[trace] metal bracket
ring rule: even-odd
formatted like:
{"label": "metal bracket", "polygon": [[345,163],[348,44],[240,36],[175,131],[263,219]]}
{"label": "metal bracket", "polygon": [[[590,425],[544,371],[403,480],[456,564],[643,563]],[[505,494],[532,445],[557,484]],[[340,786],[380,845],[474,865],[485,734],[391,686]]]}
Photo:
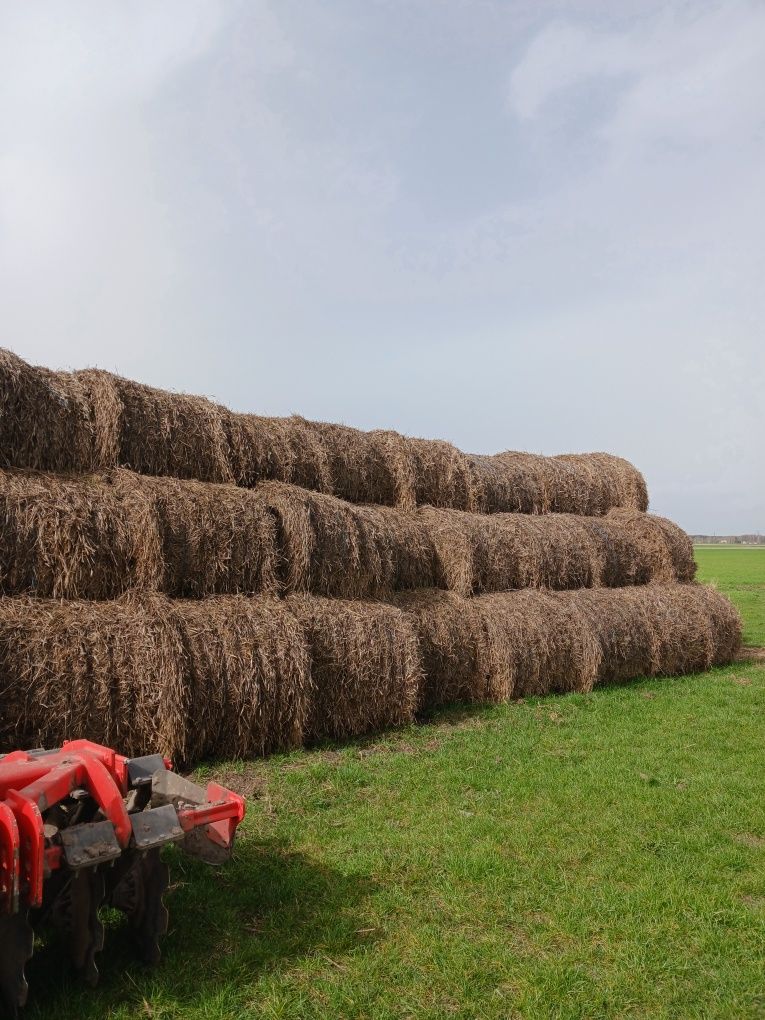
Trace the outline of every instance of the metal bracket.
{"label": "metal bracket", "polygon": [[183,839],[185,834],[179,823],[177,812],[171,803],[164,806],[140,811],[130,816],[133,830],[133,841],[136,849],[146,850]]}
{"label": "metal bracket", "polygon": [[130,786],[134,787],[151,784],[153,775],[159,771],[166,771],[164,758],[159,754],[153,754],[131,759],[126,762]]}
{"label": "metal bracket", "polygon": [[66,864],[73,870],[103,864],[119,857],[122,850],[117,840],[112,822],[108,821],[74,825],[60,832]]}

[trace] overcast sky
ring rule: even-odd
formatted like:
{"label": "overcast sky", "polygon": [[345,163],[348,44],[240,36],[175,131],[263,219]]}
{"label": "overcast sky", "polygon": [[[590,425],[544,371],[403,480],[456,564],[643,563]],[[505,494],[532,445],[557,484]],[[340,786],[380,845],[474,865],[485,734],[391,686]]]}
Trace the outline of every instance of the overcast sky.
{"label": "overcast sky", "polygon": [[647,475],[652,507],[694,532],[765,531],[765,3],[574,0],[166,0],[34,2],[0,1],[0,344],[49,367],[100,366],[157,385],[207,394],[237,409],[312,417],[448,439],[467,450],[613,451],[632,459]]}

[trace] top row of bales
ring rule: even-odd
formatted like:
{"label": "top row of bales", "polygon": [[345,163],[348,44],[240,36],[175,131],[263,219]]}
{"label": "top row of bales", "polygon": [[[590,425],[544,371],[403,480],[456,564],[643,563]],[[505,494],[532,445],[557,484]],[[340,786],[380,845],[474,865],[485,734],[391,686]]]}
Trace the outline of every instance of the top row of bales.
{"label": "top row of bales", "polygon": [[299,417],[277,418],[235,413],[202,397],[173,393],[143,385],[98,369],[62,373],[30,365],[11,352],[0,349],[0,466],[72,473],[87,473],[122,466],[142,474],[231,483],[248,488],[264,480],[278,480],[359,503],[381,504],[409,509],[423,504],[473,512],[568,513],[600,516],[616,508],[646,511],[649,502],[644,478],[628,461],[605,453],[577,454],[549,457],[511,451],[490,456],[465,454],[445,441],[410,438],[388,429],[365,432],[347,426],[309,421]]}

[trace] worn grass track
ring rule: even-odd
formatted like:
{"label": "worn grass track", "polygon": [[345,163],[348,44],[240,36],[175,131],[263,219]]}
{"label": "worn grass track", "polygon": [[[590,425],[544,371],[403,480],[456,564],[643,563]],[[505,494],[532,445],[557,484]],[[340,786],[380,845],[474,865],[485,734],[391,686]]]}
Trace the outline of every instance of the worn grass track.
{"label": "worn grass track", "polygon": [[[495,708],[441,713],[428,724],[363,742],[273,758],[264,763],[219,765],[214,772],[254,796],[234,861],[219,873],[172,855],[176,885],[169,898],[171,925],[163,963],[152,973],[133,962],[123,928],[110,927],[98,991],[81,990],[70,978],[60,955],[42,949],[29,970],[34,993],[29,1015],[36,1018],[242,1018],[461,1018],[764,1017],[765,1009],[765,801],[762,774],[765,733],[765,667],[747,663],[684,679],[655,680]],[[719,558],[700,550],[700,573],[740,600],[750,642],[764,630],[765,559]]]}

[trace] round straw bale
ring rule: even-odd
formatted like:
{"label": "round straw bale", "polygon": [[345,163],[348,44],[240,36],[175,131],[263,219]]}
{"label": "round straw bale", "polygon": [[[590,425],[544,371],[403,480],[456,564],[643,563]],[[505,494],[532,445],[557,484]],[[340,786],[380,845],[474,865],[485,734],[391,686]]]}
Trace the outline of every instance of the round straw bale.
{"label": "round straw bale", "polygon": [[118,464],[140,473],[219,482],[233,481],[224,419],[229,412],[203,397],[171,392],[141,384],[103,371],[89,370],[73,377],[90,393],[93,421],[98,434],[96,447],[101,458],[107,460],[116,448],[118,452]]}
{"label": "round straw bale", "polygon": [[472,480],[468,458],[453,446],[445,441],[413,438],[388,430],[376,430],[367,434],[367,442],[372,446],[374,462],[380,466],[378,491],[369,495],[381,495],[387,498],[389,479],[393,480],[393,504],[403,509],[411,510],[421,504],[469,510],[473,502]]}
{"label": "round straw bale", "polygon": [[514,587],[521,588],[529,587],[559,589],[589,587],[599,582],[601,563],[599,548],[578,516],[557,514],[545,516],[502,514],[497,516],[497,524],[492,527],[493,518],[486,518],[489,527],[484,530],[487,538],[477,591],[498,591],[510,586],[503,581],[512,579],[512,574],[505,575],[495,567],[504,561],[510,569],[513,563],[520,567]]}
{"label": "round straw bale", "polygon": [[397,501],[396,476],[391,462],[389,446],[382,433],[366,432],[348,426],[330,423],[305,421],[305,426],[322,448],[327,462],[330,481],[327,491],[354,503],[370,503],[394,506]]}
{"label": "round straw bale", "polygon": [[619,587],[643,583],[650,579],[647,573],[644,553],[634,535],[621,527],[618,521],[611,520],[609,516],[597,517],[589,517],[572,515],[554,515],[576,521],[579,529],[588,534],[592,556],[592,571],[593,583],[586,587]]}
{"label": "round straw bale", "polygon": [[282,600],[223,596],[196,601],[182,600],[173,603],[185,650],[186,678],[191,709],[190,738],[184,758],[188,762],[207,757],[245,758],[300,746],[303,740],[312,687],[310,664],[304,630]]}
{"label": "round straw bale", "polygon": [[[364,579],[364,594],[371,596],[380,596],[390,591],[444,586],[437,554],[428,526],[419,513],[381,506],[364,505],[352,507],[357,526],[361,553],[357,576]],[[363,570],[363,564],[379,562],[381,566],[379,574],[372,577],[369,569]]]}
{"label": "round straw bale", "polygon": [[481,513],[490,514],[501,512],[529,513],[540,512],[534,508],[541,505],[541,497],[537,495],[538,486],[526,473],[522,473],[518,463],[515,471],[508,469],[496,455],[467,455],[471,477],[471,486],[472,496],[470,510]]}
{"label": "round straw bale", "polygon": [[603,514],[615,507],[623,507],[644,512],[648,507],[647,487],[643,475],[624,458],[601,452],[582,454],[565,454],[550,458],[556,465],[565,467],[570,473],[569,487],[562,486],[555,494],[551,494],[551,507],[552,511]]}
{"label": "round straw bale", "polygon": [[392,486],[392,505],[412,511],[417,505],[417,480],[415,476],[415,465],[407,447],[405,437],[392,430],[374,430],[368,434],[368,441],[382,465],[386,468],[385,479],[390,478]]}
{"label": "round straw bale", "polygon": [[105,470],[119,466],[121,459],[121,433],[124,409],[119,390],[119,377],[98,368],[77,371],[74,376],[80,384],[87,398],[93,435],[94,465]]}
{"label": "round straw bale", "polygon": [[279,559],[275,520],[253,492],[230,485],[138,475],[125,470],[111,472],[109,479],[114,489],[129,506],[145,504],[150,508],[158,536],[161,571],[155,586],[172,595],[183,597],[201,597],[214,594],[243,593],[277,594]]}
{"label": "round straw bale", "polygon": [[260,481],[269,479],[291,483],[319,492],[332,492],[332,477],[327,452],[311,423],[297,416],[286,418],[270,418],[253,415],[228,413],[225,417],[225,427],[231,454],[231,467],[234,481],[241,486],[251,487]]}
{"label": "round straw bale", "polygon": [[86,471],[93,467],[93,436],[86,394],[75,378],[68,373],[58,373],[30,365],[8,350],[0,349],[0,467],[21,467],[41,470]]}
{"label": "round straw bale", "polygon": [[644,511],[647,507],[647,491],[643,477],[629,462],[613,455],[602,453],[561,455],[552,457],[512,451],[506,451],[492,456],[490,465],[485,458],[473,457],[471,461],[476,493],[476,507],[484,512],[508,511],[539,514],[552,512],[591,515],[600,515],[615,507],[625,507]]}
{"label": "round straw bale", "polygon": [[679,592],[674,585],[651,588],[650,613],[655,626],[657,641],[657,658],[655,669],[656,674],[677,675],[709,669],[715,659],[714,636],[711,619],[706,611],[703,598],[697,598],[693,586],[686,586]]}
{"label": "round straw bale", "polygon": [[613,505],[620,505],[619,493],[614,490],[612,477],[605,464],[599,463],[597,454],[587,455],[562,455],[544,459],[541,466],[545,473],[546,501],[550,512],[590,515],[602,514]]}
{"label": "round straw bale", "polygon": [[713,645],[712,666],[725,665],[734,660],[741,650],[742,640],[742,618],[735,605],[712,585],[695,584],[686,586],[694,590],[694,596],[702,606],[708,617],[712,633]]}
{"label": "round straw bale", "polygon": [[230,453],[230,464],[235,484],[244,487],[252,487],[264,479],[288,480],[292,473],[292,455],[285,431],[281,426],[281,420],[249,414],[236,414],[231,412],[224,416],[224,426]]}
{"label": "round straw bale", "polygon": [[600,663],[600,650],[583,616],[577,608],[576,592],[561,593],[558,599],[551,592],[529,590],[486,595],[476,599],[483,618],[492,622],[493,642],[504,657],[509,655],[512,696],[519,697],[557,692],[592,690]]}
{"label": "round straw bale", "polygon": [[3,750],[29,746],[58,746],[64,739],[87,738],[112,747],[129,756],[157,752],[182,757],[187,743],[189,711],[182,645],[169,602],[161,596],[129,594],[117,600],[104,602],[56,602],[39,599],[0,599],[0,730]]}
{"label": "round straw bale", "polygon": [[[275,519],[279,546],[282,552],[281,565],[281,582],[284,592],[313,592],[317,594],[344,594],[355,585],[360,556],[357,531],[350,505],[333,497],[276,482],[264,482],[253,492],[262,505]],[[379,563],[370,565],[371,574],[379,573]]]}
{"label": "round straw bale", "polygon": [[[549,479],[552,466],[548,464],[549,457],[517,451],[506,451],[493,455],[492,460],[497,473],[493,477],[485,466],[481,471],[481,483],[483,490],[483,509],[492,506],[498,511],[538,514],[550,512]],[[507,506],[501,501],[510,496]],[[571,511],[576,512],[576,508],[568,507]]]}
{"label": "round straw bale", "polygon": [[645,589],[647,609],[650,614],[655,636],[655,656],[652,673],[667,675],[679,675],[708,669],[715,661],[717,650],[715,646],[715,629],[708,609],[709,601],[708,591],[699,586],[691,585],[656,585]]}
{"label": "round straw bale", "polygon": [[659,651],[652,619],[650,602],[645,599],[645,588],[630,589],[623,589],[616,592],[603,589],[577,592],[576,599],[577,608],[586,619],[591,633],[600,646],[600,653],[597,683],[619,682],[654,673]]}
{"label": "round straw bale", "polygon": [[[402,436],[404,453],[411,463],[411,475],[414,479],[414,505],[427,505],[465,510],[471,509],[474,502],[472,479],[468,457],[451,444],[440,440],[429,440]],[[404,507],[408,506],[408,497],[399,501]]]}
{"label": "round straw bale", "polygon": [[512,674],[510,658],[503,641],[501,630],[487,629],[478,599],[463,599],[450,592],[425,590],[405,592],[395,595],[393,601],[413,622],[418,641],[423,673],[418,706],[423,711],[454,702],[492,703],[508,700],[512,689]]}
{"label": "round straw bale", "polygon": [[[479,568],[478,561],[483,551],[481,522],[474,515],[456,511],[425,507],[416,512],[427,529],[439,564],[439,574],[443,579],[442,586],[467,598],[477,590]],[[421,587],[429,586],[424,582]]]}
{"label": "round straw bale", "polygon": [[708,669],[711,665],[729,662],[738,651],[741,634],[740,617],[730,601],[708,586],[672,583],[613,590],[576,592],[577,607],[587,617],[590,626],[600,645],[602,654],[598,682],[619,682],[641,676],[676,675]]}
{"label": "round straw bale", "polygon": [[93,475],[75,477],[41,473],[0,471],[0,592],[7,594],[29,593],[45,597],[103,599],[116,597],[131,587],[158,588],[161,582],[162,561],[158,530],[149,502],[139,494],[124,501],[104,477]]}
{"label": "round straw bale", "polygon": [[411,624],[397,608],[381,603],[293,596],[288,599],[288,606],[306,630],[310,650],[313,694],[306,730],[308,739],[313,741],[354,736],[412,722],[417,705],[421,679],[417,642]]}
{"label": "round straw bale", "polygon": [[673,581],[686,582],[693,580],[696,570],[692,541],[684,531],[666,518],[633,510],[616,508],[610,511],[604,521],[616,523],[622,533],[630,539],[637,554],[635,583],[661,582],[668,583]]}
{"label": "round straw bale", "polygon": [[434,579],[434,553],[423,524],[416,516],[385,507],[357,506],[334,497],[279,483],[261,483],[255,491],[257,497],[276,519],[279,545],[282,551],[282,584],[286,592],[310,592],[321,595],[353,598],[375,596],[405,585],[432,583]]}

